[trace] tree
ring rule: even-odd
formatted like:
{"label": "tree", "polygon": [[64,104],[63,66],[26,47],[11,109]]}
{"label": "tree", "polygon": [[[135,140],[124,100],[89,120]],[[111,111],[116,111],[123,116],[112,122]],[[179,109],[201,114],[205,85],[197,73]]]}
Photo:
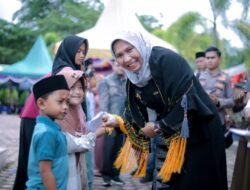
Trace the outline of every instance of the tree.
{"label": "tree", "polygon": [[[181,55],[187,59],[193,69],[195,69],[195,52],[204,50],[208,47],[212,45],[212,41],[210,36],[211,30],[208,28],[206,20],[200,14],[193,12],[189,12],[182,16],[166,30],[159,29],[155,29],[153,33],[157,36],[167,41],[173,45]],[[232,49],[229,42],[225,40],[218,40],[218,46],[223,53],[222,60],[221,68],[226,68],[237,64],[242,62],[242,57],[240,51],[236,49]]]}
{"label": "tree", "polygon": [[[201,17],[198,13],[190,12],[188,13],[187,13],[182,16],[166,30],[158,29],[154,30],[154,34],[172,44],[177,49],[179,53],[187,59],[190,63],[194,62],[194,56],[196,51],[200,51],[205,49],[206,48],[210,45],[209,31],[205,23],[204,18]],[[197,32],[197,28],[200,28],[200,31]],[[193,67],[195,65],[191,64],[192,68]]]}
{"label": "tree", "polygon": [[162,23],[161,25],[158,20],[154,17],[149,15],[140,15],[142,16],[137,16],[139,20],[145,29],[149,32],[154,32],[152,31],[158,28],[161,28],[162,27]]}
{"label": "tree", "polygon": [[246,19],[247,18],[250,5],[250,0],[238,0],[239,4],[240,2],[243,8],[243,12],[241,13],[241,17],[242,19]]}
{"label": "tree", "polygon": [[[217,44],[217,38],[218,40],[217,33],[217,20],[220,15],[223,19],[223,22],[226,27],[228,25],[228,21],[226,15],[226,11],[228,10],[232,3],[232,0],[209,0],[211,8],[213,14],[213,18],[211,22],[213,23],[213,30],[212,34],[213,44],[215,47]],[[243,19],[247,18],[250,2],[250,0],[238,0],[239,4],[240,2],[243,8],[243,13],[242,11],[241,16]]]}
{"label": "tree", "polygon": [[9,64],[21,59],[26,55],[28,50],[29,50],[39,34],[42,34],[45,38],[47,46],[51,49],[56,41],[57,42],[67,35],[78,33],[94,26],[103,8],[103,4],[98,0],[42,0],[44,1],[36,0],[22,0],[22,8],[16,12],[14,18],[18,18],[18,24],[12,24],[2,20],[0,20],[0,55],[1,53],[0,64]]}
{"label": "tree", "polygon": [[100,15],[103,8],[103,4],[98,0],[52,0],[54,1],[48,0],[41,1],[39,0],[22,0],[22,8],[15,13],[15,18],[18,18],[19,23],[23,26],[28,26],[32,28],[36,31],[40,31],[43,35],[47,32],[55,32],[62,38],[70,34],[74,34],[85,30],[92,27],[96,22]]}
{"label": "tree", "polygon": [[245,48],[244,48],[242,52],[243,52],[244,61],[246,66],[249,67],[250,67],[250,25],[249,21],[245,21],[241,20],[239,21],[235,21],[234,23],[235,29],[240,36],[242,40],[244,43]]}
{"label": "tree", "polygon": [[28,51],[32,46],[37,37],[38,33],[34,32],[31,30],[27,28],[21,27],[20,25],[16,24],[12,24],[0,19],[0,29],[1,27],[0,34],[0,64],[10,64],[24,58]]}
{"label": "tree", "polygon": [[49,50],[49,52],[52,58],[54,55],[54,50],[55,42],[56,44],[59,40],[60,42],[60,38],[56,32],[46,32],[45,36],[44,37],[45,42]]}
{"label": "tree", "polygon": [[231,1],[225,0],[209,0],[211,8],[213,15],[212,21],[213,25],[212,36],[213,42],[213,46],[217,46],[217,38],[218,40],[217,33],[217,20],[220,15],[224,18],[225,21],[227,21],[226,16],[226,11],[229,7],[231,3]]}

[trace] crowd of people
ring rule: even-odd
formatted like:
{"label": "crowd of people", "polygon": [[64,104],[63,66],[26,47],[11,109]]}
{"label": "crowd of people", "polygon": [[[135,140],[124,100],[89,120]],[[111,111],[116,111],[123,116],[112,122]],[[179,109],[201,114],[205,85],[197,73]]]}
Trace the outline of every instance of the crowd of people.
{"label": "crowd of people", "polygon": [[[250,118],[250,103],[246,106],[247,98],[244,86],[250,91],[250,79],[246,85],[243,80],[239,81],[240,87],[233,86],[229,76],[219,69],[222,54],[218,48],[211,46],[195,55],[198,73],[194,73],[185,59],[174,51],[158,46],[153,46],[147,38],[137,31],[124,31],[115,35],[110,45],[113,58],[112,65],[112,73],[98,80],[90,58],[86,60],[89,46],[88,40],[74,35],[66,37],[62,42],[54,59],[52,71],[45,76],[33,86],[33,90],[27,100],[21,115],[20,143],[18,165],[14,188],[19,190],[28,189],[36,189],[89,190],[93,189],[93,179],[95,175],[103,178],[103,186],[120,185],[127,185],[119,176],[123,173],[131,173],[131,177],[141,178],[141,182],[151,182],[152,189],[179,190],[228,190],[226,158],[225,149],[231,146],[233,138],[229,131],[229,127],[247,128],[247,122]],[[231,190],[244,190],[250,188],[247,168],[249,160],[247,145],[247,139],[241,137],[239,143]],[[87,122],[94,118],[99,112],[103,113],[101,122],[95,131],[91,131],[87,126]],[[237,121],[232,119],[234,114],[240,113]],[[246,112],[244,116],[244,107]]]}

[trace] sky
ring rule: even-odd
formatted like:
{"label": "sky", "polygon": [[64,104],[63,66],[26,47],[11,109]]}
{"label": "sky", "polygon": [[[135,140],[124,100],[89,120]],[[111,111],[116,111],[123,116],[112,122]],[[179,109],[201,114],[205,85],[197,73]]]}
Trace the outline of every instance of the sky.
{"label": "sky", "polygon": [[[164,26],[166,28],[178,19],[179,17],[188,12],[193,11],[200,13],[204,17],[208,19],[212,19],[212,12],[210,7],[209,0],[131,0],[133,3],[134,9],[138,15],[151,15],[157,18]],[[11,22],[13,13],[18,10],[21,6],[21,2],[17,0],[0,0],[0,17],[7,20]],[[230,41],[232,46],[237,47],[242,47],[242,43],[237,35],[232,31],[223,27],[220,23],[217,25],[219,34],[229,41]],[[237,3],[236,0],[234,0],[230,10],[227,13],[229,20],[233,20],[239,18],[242,11],[240,4]],[[101,0],[106,4],[110,1],[108,0]],[[212,24],[208,22],[208,26],[212,26]]]}

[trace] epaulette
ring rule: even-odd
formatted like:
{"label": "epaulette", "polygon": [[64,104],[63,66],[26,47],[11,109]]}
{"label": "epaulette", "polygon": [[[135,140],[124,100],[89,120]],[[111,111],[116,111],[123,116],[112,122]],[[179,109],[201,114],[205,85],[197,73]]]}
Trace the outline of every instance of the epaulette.
{"label": "epaulette", "polygon": [[227,79],[228,78],[226,73],[222,72],[220,72],[220,75],[218,79],[222,81],[226,81]]}

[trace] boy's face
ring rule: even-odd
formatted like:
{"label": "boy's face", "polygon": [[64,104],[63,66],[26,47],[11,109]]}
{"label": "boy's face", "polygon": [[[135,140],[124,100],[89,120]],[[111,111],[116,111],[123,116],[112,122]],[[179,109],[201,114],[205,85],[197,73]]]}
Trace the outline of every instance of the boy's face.
{"label": "boy's face", "polygon": [[82,102],[85,95],[85,90],[82,85],[82,83],[78,80],[70,89],[70,94],[69,103],[72,105],[78,105]]}
{"label": "boy's face", "polygon": [[38,98],[38,106],[40,109],[42,115],[45,115],[53,119],[63,120],[66,115],[69,107],[69,91],[67,90],[57,90],[48,95],[47,99]]}

